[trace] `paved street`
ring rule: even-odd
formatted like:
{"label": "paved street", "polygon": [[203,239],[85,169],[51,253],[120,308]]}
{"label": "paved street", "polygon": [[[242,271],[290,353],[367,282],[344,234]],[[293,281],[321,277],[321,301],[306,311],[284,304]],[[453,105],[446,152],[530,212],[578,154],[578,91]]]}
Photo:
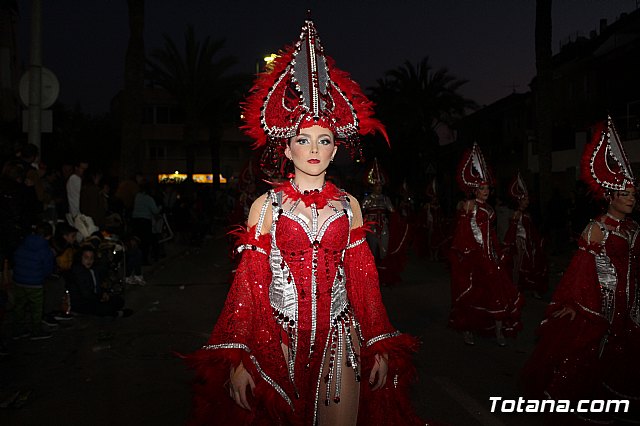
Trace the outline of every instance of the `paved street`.
{"label": "paved street", "polygon": [[[21,408],[0,408],[0,425],[182,425],[189,411],[191,374],[173,353],[192,351],[204,343],[224,301],[230,272],[225,238],[207,240],[202,248],[171,246],[170,256],[147,273],[149,284],[144,287],[134,287],[127,291],[127,305],[135,310],[134,316],[114,320],[77,318],[74,324],[56,331],[52,339],[41,341],[9,341],[10,354],[0,359],[0,403],[18,390],[33,392]],[[516,341],[509,341],[508,348],[500,348],[490,339],[477,339],[475,347],[465,346],[460,336],[446,327],[449,304],[449,287],[448,274],[443,263],[421,262],[412,258],[404,275],[405,281],[398,287],[382,289],[383,297],[393,323],[400,329],[418,336],[424,343],[416,360],[420,377],[413,396],[420,415],[451,425],[538,425],[542,418],[531,415],[509,415],[490,413],[490,396],[517,398],[516,376],[532,347],[534,328],[540,318],[546,302],[527,297],[524,313],[525,328]]]}

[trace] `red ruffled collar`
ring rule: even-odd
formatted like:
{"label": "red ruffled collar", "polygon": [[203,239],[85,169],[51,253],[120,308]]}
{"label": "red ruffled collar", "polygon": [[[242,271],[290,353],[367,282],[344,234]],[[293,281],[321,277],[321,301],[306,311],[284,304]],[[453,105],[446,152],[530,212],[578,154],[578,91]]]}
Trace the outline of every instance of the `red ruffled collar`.
{"label": "red ruffled collar", "polygon": [[294,202],[298,200],[302,201],[307,208],[313,204],[315,204],[316,208],[320,209],[324,208],[329,200],[339,200],[344,194],[343,190],[338,189],[335,185],[330,182],[326,182],[322,188],[309,191],[300,191],[291,180],[274,184],[274,190],[283,192],[286,199]]}

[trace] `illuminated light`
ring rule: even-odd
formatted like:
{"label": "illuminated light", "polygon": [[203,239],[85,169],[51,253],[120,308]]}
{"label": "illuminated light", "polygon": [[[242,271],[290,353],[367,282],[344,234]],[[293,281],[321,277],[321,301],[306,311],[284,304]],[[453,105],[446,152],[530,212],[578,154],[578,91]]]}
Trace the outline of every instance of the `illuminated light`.
{"label": "illuminated light", "polygon": [[[184,182],[187,178],[188,174],[182,174],[177,171],[170,174],[157,174],[158,183],[171,184],[179,183]],[[213,174],[192,174],[192,182],[200,184],[213,184]],[[228,180],[221,174],[219,174],[219,182],[222,184],[226,184]]]}
{"label": "illuminated light", "polygon": [[188,175],[184,174],[180,174],[180,173],[176,171],[176,172],[169,174],[159,174],[157,175],[158,183],[167,183],[171,184],[180,183],[186,180]]}
{"label": "illuminated light", "polygon": [[268,64],[274,61],[278,56],[278,55],[273,53],[263,58],[264,62]]}
{"label": "illuminated light", "polygon": [[263,59],[265,63],[265,69],[267,72],[271,72],[273,70],[274,64],[275,59],[279,56],[273,53],[269,55],[264,57]]}

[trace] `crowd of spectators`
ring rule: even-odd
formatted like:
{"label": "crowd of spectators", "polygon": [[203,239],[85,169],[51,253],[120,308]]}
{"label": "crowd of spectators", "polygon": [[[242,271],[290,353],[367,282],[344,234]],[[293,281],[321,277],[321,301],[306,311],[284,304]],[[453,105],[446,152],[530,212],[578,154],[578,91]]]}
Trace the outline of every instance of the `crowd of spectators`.
{"label": "crowd of spectators", "polygon": [[58,168],[48,167],[39,161],[38,149],[33,145],[25,144],[16,148],[14,157],[4,161],[0,178],[0,264],[2,268],[0,287],[0,354],[6,354],[13,339],[50,339],[59,327],[71,324],[77,316],[128,317],[134,312],[125,307],[125,288],[147,284],[143,275],[144,265],[151,265],[166,256],[164,242],[174,237],[182,244],[198,245],[211,233],[217,214],[210,209],[217,203],[210,189],[191,186],[160,185],[140,174],[124,179],[107,176],[85,159],[78,159]]}

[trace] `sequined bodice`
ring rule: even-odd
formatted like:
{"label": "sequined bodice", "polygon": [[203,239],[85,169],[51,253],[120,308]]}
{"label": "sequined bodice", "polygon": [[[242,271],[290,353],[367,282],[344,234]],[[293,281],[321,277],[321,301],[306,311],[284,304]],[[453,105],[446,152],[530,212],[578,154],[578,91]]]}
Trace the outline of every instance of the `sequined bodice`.
{"label": "sequined bodice", "polygon": [[[298,298],[299,310],[305,312],[310,312],[312,285],[312,279],[315,279],[318,312],[318,321],[328,322],[329,309],[331,305],[331,294],[335,279],[342,279],[341,274],[338,269],[342,262],[342,254],[348,242],[349,228],[349,221],[347,215],[341,211],[331,216],[320,229],[317,239],[315,239],[306,225],[299,219],[291,215],[283,214],[278,221],[275,233],[277,244],[281,254],[283,262],[287,265],[290,273],[285,279],[290,283],[294,282]],[[299,329],[310,329],[312,325],[310,315],[299,315]]]}

